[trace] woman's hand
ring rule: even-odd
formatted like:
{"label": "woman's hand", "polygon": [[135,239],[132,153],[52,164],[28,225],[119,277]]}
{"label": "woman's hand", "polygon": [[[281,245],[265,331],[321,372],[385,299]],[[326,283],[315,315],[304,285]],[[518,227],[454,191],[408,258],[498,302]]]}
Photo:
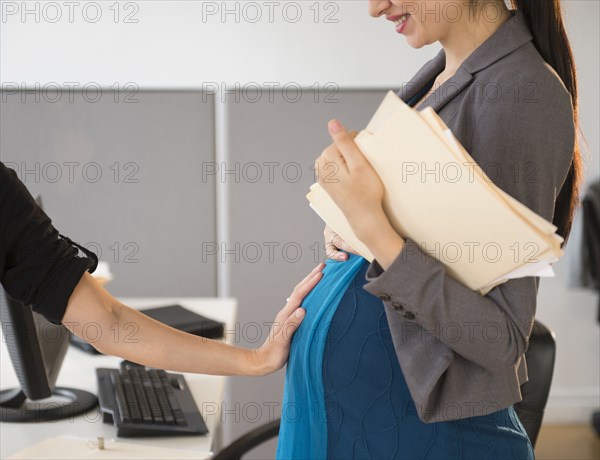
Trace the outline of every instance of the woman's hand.
{"label": "woman's hand", "polygon": [[[336,120],[332,120],[328,125],[333,144],[326,148],[317,160],[318,182],[336,203],[348,221],[357,237],[368,247],[382,267],[387,270],[404,246],[404,240],[393,228],[383,208],[384,187],[378,175],[355,143],[356,132],[349,132]],[[326,244],[331,243],[331,238],[326,235]],[[337,246],[339,236],[335,241]]]}
{"label": "woman's hand", "polygon": [[325,247],[326,257],[332,259],[343,261],[347,260],[348,256],[348,253],[359,254],[334,231],[326,224],[324,231]]}
{"label": "woman's hand", "polygon": [[305,310],[299,307],[303,300],[310,291],[316,286],[323,276],[322,271],[325,265],[324,263],[319,263],[301,282],[297,284],[289,298],[286,305],[277,315],[274,323],[271,329],[269,336],[262,346],[254,351],[255,367],[258,371],[258,375],[266,375],[282,368],[287,361],[289,353],[291,338],[300,325],[305,315]]}
{"label": "woman's hand", "polygon": [[347,219],[358,237],[362,240],[364,236],[369,234],[384,225],[390,225],[383,209],[383,199],[384,189],[381,180],[366,158],[359,149],[354,141],[355,133],[350,133],[336,120],[331,120],[328,125],[330,134],[334,142],[324,150],[317,160],[318,182],[336,203]]}

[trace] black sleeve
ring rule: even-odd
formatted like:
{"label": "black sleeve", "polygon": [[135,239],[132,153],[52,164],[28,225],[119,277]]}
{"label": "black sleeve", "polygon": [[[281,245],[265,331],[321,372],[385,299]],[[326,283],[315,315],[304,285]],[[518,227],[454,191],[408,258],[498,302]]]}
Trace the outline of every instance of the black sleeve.
{"label": "black sleeve", "polygon": [[[9,296],[27,305],[31,305],[32,309],[41,314],[49,321],[55,324],[61,323],[70,296],[86,270],[93,272],[96,268],[98,259],[94,254],[63,236],[53,227],[51,219],[42,211],[15,172],[0,162],[0,282]],[[78,247],[85,253],[87,257],[80,257]]]}

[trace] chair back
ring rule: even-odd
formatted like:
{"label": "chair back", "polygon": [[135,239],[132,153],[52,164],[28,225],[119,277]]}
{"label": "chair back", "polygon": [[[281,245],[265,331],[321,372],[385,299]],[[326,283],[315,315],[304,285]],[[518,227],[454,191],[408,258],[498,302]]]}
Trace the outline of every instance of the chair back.
{"label": "chair back", "polygon": [[534,447],[540,430],[550,390],[554,370],[556,351],[555,334],[539,321],[535,320],[529,340],[529,345],[525,355],[528,372],[529,380],[521,386],[523,399],[513,406]]}

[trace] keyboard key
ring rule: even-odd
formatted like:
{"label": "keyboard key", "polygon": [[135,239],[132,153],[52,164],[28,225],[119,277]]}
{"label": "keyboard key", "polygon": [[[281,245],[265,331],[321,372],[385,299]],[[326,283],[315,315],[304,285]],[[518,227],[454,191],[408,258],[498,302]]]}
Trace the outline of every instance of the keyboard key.
{"label": "keyboard key", "polygon": [[121,378],[117,370],[113,370],[110,374],[111,381],[113,385],[117,407],[122,422],[127,423],[131,422],[131,417],[129,409],[126,401],[122,383]]}
{"label": "keyboard key", "polygon": [[169,374],[162,370],[150,369],[139,366],[121,366],[120,370],[112,369],[97,369],[100,400],[105,422],[111,422],[109,415],[112,415],[112,421],[117,428],[117,436],[127,437],[190,434],[205,434],[207,430],[204,420],[194,403],[193,398],[183,376],[176,374]]}
{"label": "keyboard key", "polygon": [[131,417],[131,421],[134,423],[139,423],[143,420],[141,414],[137,400],[133,387],[130,375],[129,370],[124,370],[121,374],[122,378],[122,382],[125,394]]}
{"label": "keyboard key", "polygon": [[151,381],[147,373],[143,373],[141,378],[143,386],[148,402],[152,415],[153,423],[160,424],[164,423],[164,419]]}
{"label": "keyboard key", "polygon": [[132,384],[134,389],[141,414],[143,423],[153,423],[153,419],[147,399],[144,391],[139,373],[140,373],[140,369],[132,369],[130,372],[132,380]]}
{"label": "keyboard key", "polygon": [[155,392],[165,423],[170,424],[175,424],[175,419],[171,409],[164,389],[161,382],[159,375],[156,371],[149,371],[150,379],[153,385]]}

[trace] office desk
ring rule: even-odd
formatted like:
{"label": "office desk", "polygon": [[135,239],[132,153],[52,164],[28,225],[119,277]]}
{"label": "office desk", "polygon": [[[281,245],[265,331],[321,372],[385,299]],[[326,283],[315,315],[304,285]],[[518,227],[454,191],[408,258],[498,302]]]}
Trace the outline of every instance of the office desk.
{"label": "office desk", "polygon": [[[220,411],[227,377],[191,374],[184,374],[197,404],[205,419],[209,431],[208,435],[152,438],[119,438],[121,442],[136,443],[167,448],[185,449],[200,452],[209,452],[219,447]],[[25,424],[11,423],[0,423],[0,458],[4,458],[47,438],[66,434],[95,439],[100,436],[106,439],[116,438],[115,426],[102,423],[101,410],[97,408],[89,413],[69,419],[53,422]],[[233,345],[237,306],[236,299],[198,298],[122,298],[123,303],[135,308],[142,308],[173,304],[177,303],[195,312],[225,323],[225,340]],[[57,382],[57,386],[75,387],[97,394],[95,375],[95,367],[118,367],[121,358],[99,355],[91,355],[70,345]],[[14,387],[18,385],[3,339],[0,354],[0,387],[4,389]]]}

